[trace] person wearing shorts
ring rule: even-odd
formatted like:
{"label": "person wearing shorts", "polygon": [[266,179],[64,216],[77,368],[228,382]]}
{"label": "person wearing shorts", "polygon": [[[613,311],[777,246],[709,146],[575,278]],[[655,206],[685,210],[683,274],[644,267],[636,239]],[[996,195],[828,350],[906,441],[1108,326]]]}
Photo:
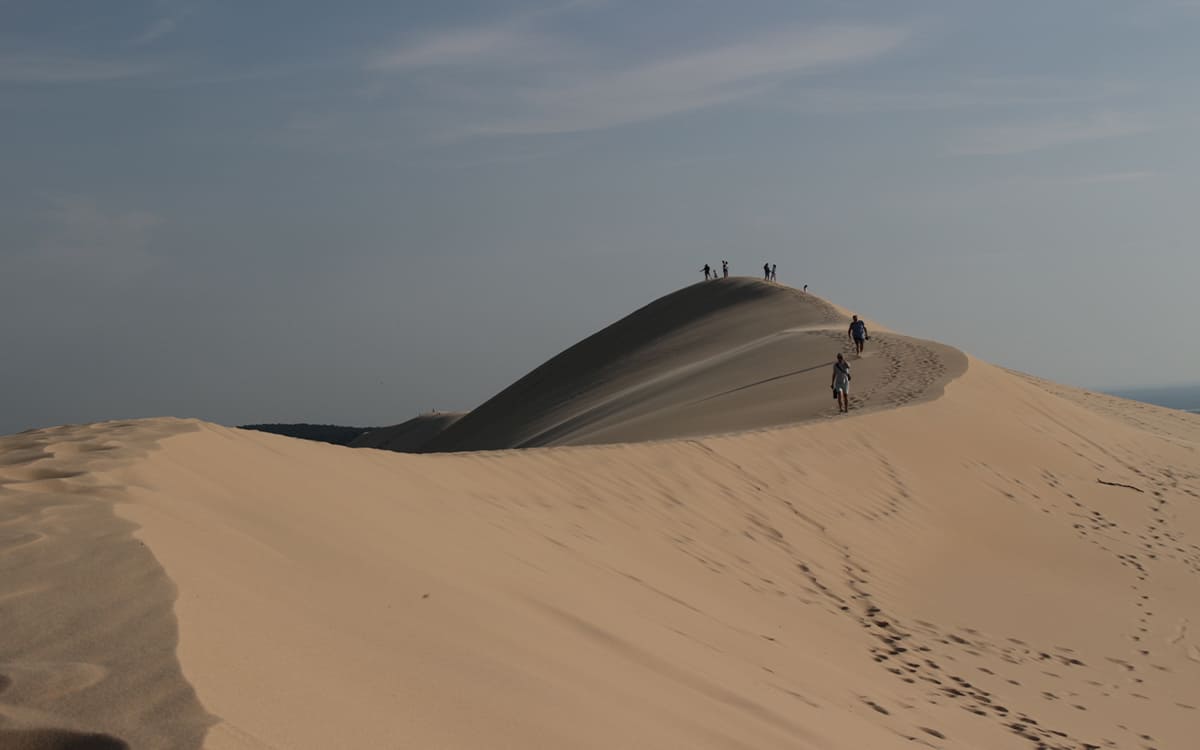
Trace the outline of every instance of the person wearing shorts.
{"label": "person wearing shorts", "polygon": [[864,321],[859,320],[858,315],[854,315],[848,331],[848,335],[853,341],[857,355],[861,356],[865,345],[865,342],[869,337]]}
{"label": "person wearing shorts", "polygon": [[848,390],[850,379],[850,367],[841,353],[837,353],[837,361],[834,364],[831,385],[834,395],[838,402],[839,413],[848,413]]}

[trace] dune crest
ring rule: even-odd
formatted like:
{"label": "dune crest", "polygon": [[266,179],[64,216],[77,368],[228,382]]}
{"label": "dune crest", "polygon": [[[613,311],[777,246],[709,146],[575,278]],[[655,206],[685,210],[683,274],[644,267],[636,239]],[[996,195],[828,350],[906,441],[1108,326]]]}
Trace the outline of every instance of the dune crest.
{"label": "dune crest", "polygon": [[[422,453],[646,441],[741,431],[831,417],[830,371],[837,352],[851,353],[847,334],[848,316],[825,300],[789,287],[747,278],[732,278],[694,284],[658,299],[550,359],[424,444]],[[851,407],[857,412],[907,404],[933,397],[966,367],[966,357],[949,347],[881,330],[874,331],[864,358],[852,357]]]}

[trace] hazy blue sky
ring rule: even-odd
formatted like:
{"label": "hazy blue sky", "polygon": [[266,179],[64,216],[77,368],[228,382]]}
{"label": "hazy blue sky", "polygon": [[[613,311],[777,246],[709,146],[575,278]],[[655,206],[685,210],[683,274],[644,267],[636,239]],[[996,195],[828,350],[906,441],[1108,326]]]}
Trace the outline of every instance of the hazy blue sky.
{"label": "hazy blue sky", "polygon": [[383,425],[431,408],[470,408],[567,345],[668,291],[699,279],[700,265],[728,257],[737,274],[755,274],[765,259],[778,263],[780,281],[802,285],[899,330],[947,342],[993,362],[1082,386],[1200,382],[1197,226],[1200,189],[1200,2],[1161,0],[912,1],[681,0],[261,2],[0,0],[0,433],[64,422],[169,414],[236,423],[286,420]]}

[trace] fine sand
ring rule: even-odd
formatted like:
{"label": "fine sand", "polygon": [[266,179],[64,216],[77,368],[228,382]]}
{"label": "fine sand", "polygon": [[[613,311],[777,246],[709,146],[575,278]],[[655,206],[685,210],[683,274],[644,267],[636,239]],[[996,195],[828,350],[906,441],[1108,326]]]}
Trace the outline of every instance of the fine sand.
{"label": "fine sand", "polygon": [[368,431],[359,436],[349,443],[350,447],[380,449],[401,452],[418,452],[434,438],[464,416],[466,412],[434,412],[418,416],[399,424]]}
{"label": "fine sand", "polygon": [[[684,427],[729,435],[657,441],[687,399],[656,392],[637,408],[604,409],[556,438],[613,444],[427,455],[345,448],[186,420],[160,419],[59,428],[0,438],[0,747],[49,748],[551,748],[1193,748],[1200,716],[1200,417],[1094,395],[1008,372],[939,346],[873,330],[872,344],[926,348],[905,360],[919,386],[839,418],[800,408],[804,424],[782,427],[738,418]],[[608,343],[625,368],[596,375],[587,357],[528,393],[539,400],[532,417],[510,405],[509,424],[477,425],[465,435],[523,445],[618,394],[675,371],[665,348],[640,359]],[[719,366],[730,392],[776,373],[782,358],[764,357],[764,369]],[[717,340],[742,323],[715,317],[687,335]],[[589,402],[573,406],[555,384],[569,378]],[[786,327],[845,328],[831,305],[829,317]],[[729,315],[754,318],[754,300],[735,304]],[[772,313],[780,295],[757,297]]]}

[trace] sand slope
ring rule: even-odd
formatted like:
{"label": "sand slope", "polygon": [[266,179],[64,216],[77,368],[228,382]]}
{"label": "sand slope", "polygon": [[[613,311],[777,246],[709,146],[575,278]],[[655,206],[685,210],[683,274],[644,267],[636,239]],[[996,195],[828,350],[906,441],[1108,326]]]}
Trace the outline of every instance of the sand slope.
{"label": "sand slope", "polygon": [[688,440],[432,455],[356,450],[190,421],[158,420],[64,428],[4,438],[0,446],[0,622],[22,624],[0,642],[0,746],[62,747],[50,732],[98,732],[136,747],[283,748],[375,747],[600,748],[1192,748],[1200,716],[1200,417],[1082,394],[971,360],[961,376],[948,380],[944,357],[914,363],[931,386],[901,407],[775,429]]}
{"label": "sand slope", "polygon": [[400,452],[417,452],[434,438],[464,416],[464,412],[437,412],[418,416],[399,424],[368,431],[359,436],[349,443],[349,447],[382,449]]}
{"label": "sand slope", "polygon": [[[838,351],[849,354],[848,315],[821,298],[784,286],[743,277],[698,283],[662,297],[549,360],[425,444],[423,450],[433,452],[642,441],[754,429],[834,416],[836,410],[829,387],[832,364]],[[852,358],[852,407],[858,411],[890,407],[936,396],[944,384],[966,368],[964,355],[951,348],[880,330],[873,332],[865,358]]]}
{"label": "sand slope", "polygon": [[212,747],[376,745],[459,747],[903,747],[916,740],[938,747],[1189,747],[1198,721],[1200,510],[1196,447],[1138,432],[977,362],[938,401],[843,421],[701,441],[447,456],[405,456],[331,449],[208,426],[164,441],[163,450],[131,471],[140,489],[122,506],[180,588],[180,659],[206,707],[225,721],[209,734]]}
{"label": "sand slope", "polygon": [[177,630],[172,604],[177,590],[145,544],[133,538],[134,524],[113,515],[112,504],[127,496],[128,487],[109,478],[108,470],[143,459],[161,437],[195,426],[179,423],[145,421],[48,429],[0,438],[0,748],[7,750],[108,750],[127,747],[199,747],[211,720],[181,673],[176,656]]}

